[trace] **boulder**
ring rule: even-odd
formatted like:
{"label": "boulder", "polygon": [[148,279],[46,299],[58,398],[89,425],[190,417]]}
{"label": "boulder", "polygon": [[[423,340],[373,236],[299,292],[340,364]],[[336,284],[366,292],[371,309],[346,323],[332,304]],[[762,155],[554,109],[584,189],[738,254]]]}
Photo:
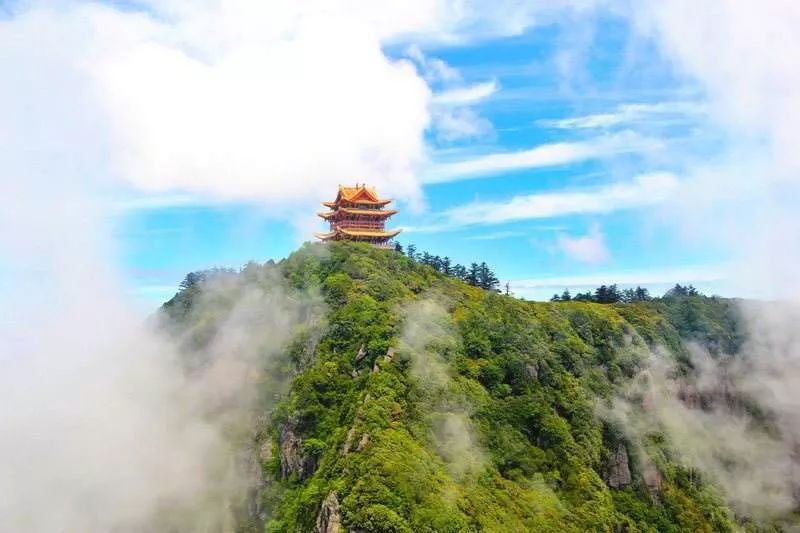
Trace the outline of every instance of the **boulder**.
{"label": "boulder", "polygon": [[325,499],[317,517],[315,528],[315,533],[339,533],[341,530],[341,514],[339,502],[335,492],[331,492]]}

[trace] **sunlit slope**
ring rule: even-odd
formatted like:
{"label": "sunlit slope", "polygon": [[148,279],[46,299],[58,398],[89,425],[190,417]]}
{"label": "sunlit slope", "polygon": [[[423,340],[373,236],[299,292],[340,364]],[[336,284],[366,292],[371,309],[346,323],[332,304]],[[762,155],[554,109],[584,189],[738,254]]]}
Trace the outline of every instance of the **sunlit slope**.
{"label": "sunlit slope", "polygon": [[177,333],[195,348],[212,341],[218,323],[249,287],[280,288],[292,298],[311,302],[307,325],[298,329],[280,356],[256,361],[251,380],[259,390],[253,425],[242,442],[257,465],[251,493],[237,508],[240,531],[646,531],[731,531],[733,517],[707,479],[676,461],[667,438],[655,433],[634,442],[615,416],[613,399],[638,375],[654,352],[688,367],[686,340],[693,339],[715,351],[736,351],[739,341],[736,318],[729,301],[700,297],[611,305],[573,302],[535,303],[478,289],[444,276],[397,253],[349,243],[308,245],[276,265],[248,265],[240,274],[225,273],[211,304],[204,298],[202,313],[194,312],[210,281],[187,287],[163,307]]}

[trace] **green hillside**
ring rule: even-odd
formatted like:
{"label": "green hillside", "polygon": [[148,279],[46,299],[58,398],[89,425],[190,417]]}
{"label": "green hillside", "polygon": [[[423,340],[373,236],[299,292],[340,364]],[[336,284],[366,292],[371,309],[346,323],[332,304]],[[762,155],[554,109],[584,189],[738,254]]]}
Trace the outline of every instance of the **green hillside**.
{"label": "green hillside", "polygon": [[240,440],[257,458],[261,476],[236,511],[239,531],[350,531],[391,532],[522,531],[734,531],[734,519],[717,492],[699,474],[675,463],[666,438],[654,433],[644,445],[627,442],[624,430],[598,416],[618,389],[638,373],[651,350],[661,346],[688,371],[685,339],[696,340],[714,350],[735,351],[740,341],[734,309],[729,300],[692,296],[608,305],[583,302],[530,302],[473,287],[394,252],[350,243],[307,245],[278,264],[248,265],[239,273],[220,271],[192,280],[162,308],[175,334],[180,334],[194,366],[208,363],[200,356],[240,297],[249,290],[279,291],[305,307],[279,355],[264,357],[252,379],[259,393],[250,426]]}

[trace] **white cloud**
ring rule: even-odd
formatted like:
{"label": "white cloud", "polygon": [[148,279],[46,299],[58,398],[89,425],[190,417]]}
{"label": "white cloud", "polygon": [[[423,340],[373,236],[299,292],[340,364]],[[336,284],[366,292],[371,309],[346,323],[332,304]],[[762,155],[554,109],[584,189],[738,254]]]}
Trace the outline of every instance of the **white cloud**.
{"label": "white cloud", "polygon": [[748,133],[753,138],[766,134],[775,150],[775,156],[796,167],[800,165],[800,156],[796,148],[800,139],[796,126],[800,118],[800,97],[797,90],[800,85],[800,33],[796,31],[800,22],[800,5],[791,0],[776,0],[766,3],[729,1],[712,6],[701,6],[690,0],[671,1],[636,5],[637,22],[643,31],[650,32],[678,66],[698,80],[708,89],[712,111],[716,111],[716,118],[723,124]]}
{"label": "white cloud", "polygon": [[[594,2],[521,5],[514,1],[413,0],[401,3],[366,0],[332,3],[319,0],[231,1],[147,0],[127,9],[91,2],[70,1],[56,4],[40,1],[27,2],[0,23],[0,56],[8,74],[0,91],[3,102],[0,140],[42,153],[60,150],[64,131],[79,133],[85,173],[121,178],[149,193],[183,192],[222,199],[243,199],[274,203],[315,200],[343,180],[368,180],[390,195],[414,201],[421,194],[415,174],[425,155],[424,132],[435,119],[442,138],[453,139],[485,135],[489,122],[468,109],[431,116],[432,95],[427,83],[456,80],[459,76],[440,59],[427,60],[428,80],[420,76],[408,60],[392,60],[382,50],[388,43],[463,43],[485,38],[517,34],[532,25],[554,19],[560,11],[589,8]],[[497,86],[492,81],[443,93],[443,99],[462,106],[488,96]],[[30,123],[29,111],[46,108],[54,131]],[[409,57],[424,57],[419,48],[410,47]],[[43,87],[58,87],[57,98]]]}
{"label": "white cloud", "polygon": [[380,42],[370,29],[348,20],[321,19],[298,24],[290,38],[242,41],[217,51],[213,60],[193,57],[169,43],[171,39],[185,38],[179,28],[162,27],[151,21],[148,30],[104,54],[94,71],[117,138],[113,148],[125,177],[137,186],[150,192],[183,189],[223,198],[238,199],[256,197],[268,201],[299,200],[313,191],[329,190],[345,177],[370,176],[371,181],[390,193],[407,198],[417,194],[414,170],[423,153],[422,134],[430,120],[426,110],[430,91],[408,63],[389,61],[380,50]]}
{"label": "white cloud", "polygon": [[470,108],[453,108],[455,109],[435,110],[432,115],[436,132],[437,139],[446,142],[474,138],[484,137],[489,135],[494,131],[491,122],[487,119],[483,117],[476,111]]}
{"label": "white cloud", "polygon": [[566,255],[571,258],[578,261],[588,263],[601,263],[610,259],[610,254],[605,237],[599,226],[595,224],[591,228],[587,234],[582,236],[574,237],[564,234],[558,236],[556,242],[557,247]]}
{"label": "white cloud", "polygon": [[485,100],[498,91],[499,85],[496,80],[487,81],[469,86],[451,89],[434,94],[433,99],[433,104],[444,105],[457,105],[474,104]]}
{"label": "white cloud", "polygon": [[14,139],[20,147],[51,153],[59,150],[60,136],[46,132],[43,124],[31,124],[30,110],[47,109],[58,130],[79,132],[85,172],[116,176],[149,193],[180,191],[223,199],[243,199],[276,202],[304,200],[328,193],[342,180],[367,178],[387,193],[411,200],[420,194],[414,171],[424,152],[423,134],[429,123],[430,90],[409,62],[389,60],[382,52],[380,34],[354,16],[299,13],[257,8],[258,4],[232,3],[211,7],[206,4],[174,4],[176,16],[166,18],[159,3],[155,15],[118,10],[95,4],[69,3],[59,9],[48,7],[28,10],[0,23],[0,54],[8,75],[2,89],[0,139]]}
{"label": "white cloud", "polygon": [[479,224],[497,224],[521,220],[548,218],[580,214],[601,214],[613,212],[618,210],[656,205],[668,199],[677,189],[679,182],[675,176],[669,173],[653,173],[640,175],[630,182],[620,182],[593,188],[515,196],[511,200],[504,202],[476,202],[454,208],[446,212],[447,226],[459,226]]}
{"label": "white cloud", "polygon": [[464,85],[461,73],[440,59],[426,55],[418,46],[411,45],[406,51],[406,56],[413,60],[424,79],[433,86],[446,87],[433,95],[430,107],[432,126],[437,141],[446,143],[489,136],[494,131],[491,122],[479,113],[474,106],[494,94],[498,88],[497,82],[493,80],[472,85]]}
{"label": "white cloud", "polygon": [[800,226],[796,223],[800,202],[800,151],[796,150],[800,142],[800,33],[800,4],[791,0],[765,2],[727,1],[708,5],[686,0],[630,4],[635,27],[644,35],[652,38],[675,67],[675,71],[701,84],[707,101],[710,117],[728,141],[713,161],[689,162],[686,172],[689,204],[675,204],[677,217],[692,233],[713,231],[713,239],[726,244],[738,257],[747,275],[742,280],[742,288],[757,284],[775,295],[800,297],[800,275],[795,265],[800,261]]}
{"label": "white cloud", "polygon": [[671,102],[647,103],[635,103],[619,105],[611,112],[594,114],[551,120],[540,120],[536,122],[543,126],[560,129],[584,129],[607,128],[624,124],[645,121],[649,124],[657,122],[685,120],[690,116],[698,115],[704,112],[705,106],[699,103],[686,101],[675,101]]}
{"label": "white cloud", "polygon": [[518,170],[571,164],[591,159],[607,157],[622,153],[653,150],[662,146],[658,141],[640,136],[634,133],[628,131],[599,137],[587,141],[561,142],[545,144],[521,151],[493,153],[461,161],[434,164],[424,171],[422,177],[423,183],[438,183],[470,179]]}
{"label": "white cloud", "polygon": [[433,57],[428,57],[418,45],[411,45],[405,50],[405,55],[416,63],[424,79],[430,84],[447,84],[460,83],[462,80],[461,73],[441,59]]}

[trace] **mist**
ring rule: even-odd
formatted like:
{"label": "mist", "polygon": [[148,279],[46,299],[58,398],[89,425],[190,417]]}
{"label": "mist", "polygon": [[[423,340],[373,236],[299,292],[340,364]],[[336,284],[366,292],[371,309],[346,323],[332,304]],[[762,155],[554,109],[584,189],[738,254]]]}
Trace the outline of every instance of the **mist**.
{"label": "mist", "polygon": [[674,227],[683,228],[688,242],[703,242],[727,249],[734,264],[731,283],[740,294],[761,296],[761,301],[735,301],[745,338],[737,354],[726,354],[698,344],[689,344],[689,368],[679,365],[667,350],[655,349],[638,378],[615,400],[613,415],[644,458],[649,436],[662,433],[684,463],[721,488],[736,511],[741,515],[764,520],[780,519],[797,508],[800,480],[797,449],[800,370],[800,337],[796,328],[800,312],[800,232],[797,225],[798,187],[797,129],[793,126],[800,111],[800,66],[797,62],[800,40],[795,30],[800,14],[794,2],[774,2],[763,5],[747,2],[726,2],[699,9],[695,2],[674,0],[645,5],[628,4],[623,10],[639,29],[639,36],[651,40],[684,78],[699,85],[714,125],[726,138],[719,153],[704,161],[676,156],[683,170],[682,193],[653,216]]}
{"label": "mist", "polygon": [[232,523],[232,509],[256,480],[238,458],[252,445],[257,407],[264,416],[289,377],[273,371],[287,345],[301,329],[307,331],[325,313],[316,295],[288,291],[277,272],[270,272],[250,284],[242,281],[210,283],[192,310],[189,323],[216,320],[221,326],[203,334],[207,340],[197,347],[189,338],[198,334],[192,329],[174,338],[156,318],[146,321],[131,309],[127,298],[113,283],[113,275],[103,269],[106,260],[89,251],[94,243],[83,241],[70,248],[67,257],[53,257],[52,270],[38,271],[45,293],[32,299],[38,305],[4,328],[0,342],[0,401],[5,407],[0,414],[0,472],[0,529],[19,532],[60,531],[108,532],[165,529],[176,531],[225,531]]}
{"label": "mist", "polygon": [[[255,481],[237,458],[251,439],[255,406],[265,410],[285,385],[280,374],[266,374],[301,326],[307,327],[324,313],[315,295],[289,293],[276,272],[248,285],[240,281],[236,291],[210,284],[192,311],[192,320],[215,318],[222,326],[207,334],[207,343],[193,351],[186,337],[169,337],[157,319],[146,321],[132,309],[101,254],[102,242],[92,241],[74,227],[63,234],[61,245],[48,257],[14,255],[19,264],[39,263],[37,292],[16,293],[21,306],[8,308],[0,342],[0,402],[5,406],[0,415],[0,529],[19,532],[62,531],[94,532],[163,530],[184,531],[221,531],[232,525],[232,507]],[[57,220],[62,230],[71,219]],[[219,302],[223,292],[227,298],[234,301]]]}
{"label": "mist", "polygon": [[473,406],[454,378],[447,357],[454,355],[460,343],[459,335],[451,318],[445,309],[445,303],[434,295],[429,295],[423,299],[408,305],[403,311],[404,322],[399,347],[401,355],[410,358],[410,375],[417,382],[422,394],[422,403],[431,421],[431,438],[436,449],[453,476],[460,479],[470,474],[480,473],[486,463],[486,458],[478,440],[477,433],[470,418]]}
{"label": "mist", "polygon": [[[751,360],[736,360],[732,357],[716,359],[698,345],[690,345],[691,361],[695,371],[687,377],[665,350],[657,350],[650,354],[646,367],[614,401],[610,410],[600,408],[600,415],[619,428],[633,446],[634,454],[639,460],[639,469],[652,468],[655,458],[651,440],[661,435],[679,463],[693,472],[695,477],[722,489],[724,496],[739,515],[759,520],[779,519],[791,511],[796,504],[795,499],[797,466],[796,462],[794,428],[781,423],[784,416],[774,408],[773,398],[746,394],[751,386],[761,387],[763,376],[746,371]],[[753,411],[755,404],[767,411],[769,420],[765,420],[763,410]]]}
{"label": "mist", "polygon": [[[266,409],[285,384],[285,375],[266,373],[298,331],[309,329],[324,312],[316,295],[289,290],[275,269],[264,269],[255,280],[237,282],[236,290],[208,283],[192,312],[192,320],[213,319],[220,324],[200,346],[186,341],[193,331],[172,335],[156,315],[148,320],[137,309],[123,288],[113,238],[114,221],[103,201],[104,179],[99,177],[96,159],[83,168],[85,150],[70,136],[62,148],[47,145],[33,130],[28,137],[18,139],[20,150],[2,149],[0,155],[9,179],[0,180],[0,259],[5,280],[0,286],[0,405],[0,530],[27,533],[54,531],[96,533],[114,531],[224,531],[232,528],[234,507],[253,482],[253,470],[240,459],[253,439],[246,432],[255,407]],[[40,148],[40,160],[20,148],[25,145]]]}

